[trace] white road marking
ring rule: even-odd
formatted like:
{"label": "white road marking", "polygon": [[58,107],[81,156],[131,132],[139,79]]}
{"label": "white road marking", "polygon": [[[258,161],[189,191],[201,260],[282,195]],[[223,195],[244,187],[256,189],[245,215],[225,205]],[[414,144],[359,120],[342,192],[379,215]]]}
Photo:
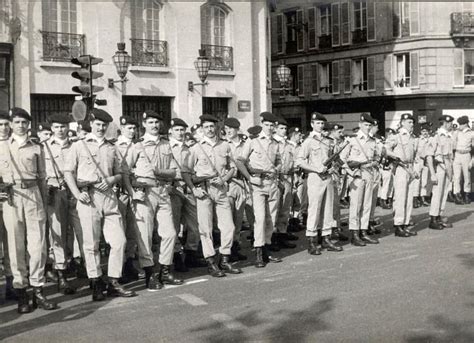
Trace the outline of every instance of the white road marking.
{"label": "white road marking", "polygon": [[416,255],[411,255],[404,257],[392,260],[392,262],[395,262],[408,260],[413,259],[419,256],[420,255],[414,254]]}
{"label": "white road marking", "polygon": [[185,282],[186,285],[194,284],[204,282],[209,281],[209,279],[205,278],[201,279],[198,279]]}
{"label": "white road marking", "polygon": [[247,327],[238,321],[233,319],[232,317],[224,313],[219,313],[211,315],[211,318],[224,325],[227,329],[232,330],[243,330],[247,329]]}
{"label": "white road marking", "polygon": [[184,293],[186,294],[180,294],[175,296],[183,300],[193,306],[200,306],[207,305],[208,303],[198,297],[188,293]]}

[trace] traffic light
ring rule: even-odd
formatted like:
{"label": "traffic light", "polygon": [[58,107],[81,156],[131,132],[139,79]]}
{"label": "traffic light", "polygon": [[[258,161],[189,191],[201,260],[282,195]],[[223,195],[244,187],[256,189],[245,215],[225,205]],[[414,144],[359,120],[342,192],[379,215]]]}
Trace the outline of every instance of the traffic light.
{"label": "traffic light", "polygon": [[89,55],[82,55],[78,57],[71,59],[71,63],[81,66],[82,67],[78,71],[74,71],[71,75],[72,77],[80,80],[81,82],[79,86],[74,86],[71,91],[81,94],[87,106],[87,110],[91,110],[95,104],[100,105],[107,105],[106,100],[100,100],[96,99],[96,94],[104,89],[104,87],[94,85],[93,80],[97,79],[103,76],[104,74],[100,72],[93,71],[92,66],[103,62],[103,59],[99,58]]}

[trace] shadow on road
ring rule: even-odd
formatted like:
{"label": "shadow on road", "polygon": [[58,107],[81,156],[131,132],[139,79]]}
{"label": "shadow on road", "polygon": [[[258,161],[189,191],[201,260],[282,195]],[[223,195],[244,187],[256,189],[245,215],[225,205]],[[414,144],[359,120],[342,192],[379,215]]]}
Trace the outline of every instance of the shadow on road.
{"label": "shadow on road", "polygon": [[460,259],[461,259],[461,263],[466,267],[470,269],[474,269],[474,253],[466,253],[462,254],[455,255]]}
{"label": "shadow on road", "polygon": [[432,342],[449,343],[453,342],[460,343],[470,343],[474,342],[474,333],[471,328],[474,326],[474,321],[468,321],[460,322],[452,321],[444,316],[443,315],[429,316],[429,322],[434,325],[436,333],[415,335],[407,338],[406,342],[411,343],[421,343]]}
{"label": "shadow on road", "polygon": [[257,311],[250,311],[239,316],[230,321],[225,321],[215,320],[211,323],[191,330],[192,333],[199,332],[204,332],[206,335],[204,342],[215,343],[226,341],[231,342],[254,342],[259,340],[260,338],[273,343],[298,342],[306,341],[310,337],[314,337],[315,332],[330,330],[332,326],[324,320],[323,316],[334,308],[334,298],[329,298],[314,303],[306,309],[294,311],[285,310],[275,313],[275,317],[270,318],[266,315],[261,314]]}

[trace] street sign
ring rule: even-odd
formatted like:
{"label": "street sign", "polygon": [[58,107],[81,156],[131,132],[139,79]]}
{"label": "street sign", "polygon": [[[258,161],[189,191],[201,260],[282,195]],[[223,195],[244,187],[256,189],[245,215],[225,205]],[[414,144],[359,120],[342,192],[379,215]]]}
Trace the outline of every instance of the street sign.
{"label": "street sign", "polygon": [[251,101],[245,100],[242,100],[238,101],[238,111],[241,112],[250,112],[251,110]]}
{"label": "street sign", "polygon": [[82,100],[75,100],[72,107],[72,115],[75,121],[80,121],[85,119],[87,112],[87,107],[84,101]]}

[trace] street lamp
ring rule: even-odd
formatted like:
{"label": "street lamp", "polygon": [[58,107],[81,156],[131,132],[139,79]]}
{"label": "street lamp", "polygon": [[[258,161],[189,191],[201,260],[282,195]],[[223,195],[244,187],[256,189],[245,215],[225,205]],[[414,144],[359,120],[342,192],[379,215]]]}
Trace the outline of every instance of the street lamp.
{"label": "street lamp", "polygon": [[201,83],[194,83],[191,81],[188,82],[188,90],[192,92],[193,90],[194,92],[194,86],[199,85],[207,85],[206,79],[207,79],[209,71],[211,64],[210,60],[205,56],[205,50],[203,49],[199,49],[199,56],[195,62],[194,63],[195,68],[201,81]]}
{"label": "street lamp", "polygon": [[276,73],[281,86],[282,87],[278,88],[267,87],[268,90],[273,91],[279,91],[283,90],[284,91],[288,89],[288,84],[291,77],[291,71],[289,67],[288,67],[282,62],[280,66],[276,69]]}
{"label": "street lamp", "polygon": [[117,43],[118,50],[112,58],[115,66],[116,66],[117,72],[121,80],[114,80],[111,78],[108,79],[108,87],[113,88],[115,83],[121,82],[121,83],[129,81],[125,77],[128,71],[128,69],[131,63],[131,57],[125,50],[125,42]]}

